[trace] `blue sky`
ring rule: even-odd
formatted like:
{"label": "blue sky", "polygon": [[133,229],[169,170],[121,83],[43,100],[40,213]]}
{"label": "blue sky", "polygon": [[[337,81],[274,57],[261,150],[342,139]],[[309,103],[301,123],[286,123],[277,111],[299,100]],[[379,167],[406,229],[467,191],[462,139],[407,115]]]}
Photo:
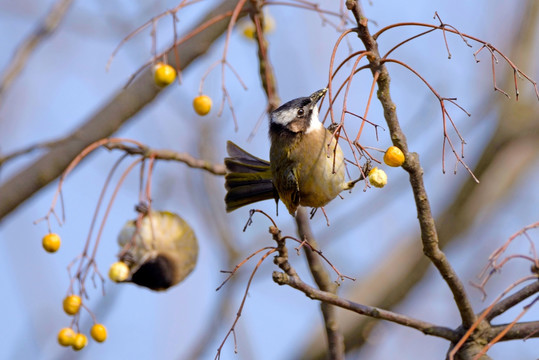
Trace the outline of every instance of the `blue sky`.
{"label": "blue sky", "polygon": [[[103,344],[92,343],[78,354],[56,345],[56,332],[71,321],[60,309],[68,285],[66,265],[81,251],[101,186],[118,154],[101,150],[82,164],[66,181],[64,191],[68,219],[64,226],[54,228],[63,238],[62,250],[52,256],[43,251],[40,243],[47,226],[31,224],[47,212],[57,182],[35,195],[0,223],[0,281],[4,289],[0,302],[5,325],[0,330],[0,359],[115,358],[152,359],[181,359],[213,326],[213,340],[201,358],[211,359],[231,323],[254,261],[244,269],[233,291],[214,291],[223,279],[220,269],[229,269],[217,229],[203,210],[210,204],[219,204],[224,195],[223,180],[175,163],[157,163],[153,188],[154,208],[175,211],[191,223],[200,241],[199,265],[186,281],[167,292],[158,294],[130,285],[105,284],[107,295],[102,297],[99,289],[91,290],[88,305],[109,331],[109,339]],[[24,70],[0,105],[0,150],[5,154],[38,142],[55,139],[76,128],[125,84],[128,77],[149,58],[150,40],[148,31],[126,43],[107,73],[104,68],[111,51],[127,33],[176,2],[160,0],[145,8],[134,7],[129,1],[76,2],[58,31],[33,54]],[[215,110],[206,118],[197,117],[190,106],[203,73],[222,54],[223,40],[218,40],[207,54],[185,71],[182,86],[173,85],[120,130],[117,136],[133,138],[156,148],[168,148],[193,154],[212,153],[216,162],[223,158],[226,140],[232,140],[257,156],[267,158],[269,145],[265,120],[251,143],[246,141],[266,105],[261,88],[254,44],[237,32],[231,37],[229,60],[247,85],[246,92],[229,72],[226,80],[240,125],[237,133],[228,109],[218,118]],[[382,190],[355,191],[327,207],[333,225],[328,229],[320,213],[311,221],[325,254],[345,273],[358,278],[359,283],[400,241],[415,241],[416,217],[406,174],[400,169],[386,169],[390,183]],[[271,273],[275,268],[270,259],[258,271],[237,329],[239,353],[234,354],[231,340],[224,348],[221,359],[295,359],[307,343],[312,329],[323,329],[318,304],[290,288],[280,287],[271,282]],[[494,126],[495,110],[484,109],[482,102],[492,89],[488,56],[476,65],[472,55],[477,48],[469,49],[456,38],[449,39],[453,59],[448,60],[440,32],[407,46],[395,54],[421,72],[444,96],[455,98],[474,115],[470,118],[455,110],[453,117],[467,140],[466,159],[472,166]],[[280,6],[269,9],[277,28],[269,35],[270,55],[276,73],[279,92],[283,101],[303,96],[325,86],[331,50],[339,34],[328,26],[321,26],[318,16]],[[467,174],[462,168],[453,176],[454,161],[449,154],[446,175],[441,172],[442,133],[438,102],[415,77],[395,66],[390,66],[393,98],[411,149],[421,154],[427,187],[435,215],[440,213]],[[373,30],[400,21],[433,22],[434,11],[460,30],[510,50],[509,41],[524,2],[482,1],[416,1],[412,2],[392,1],[363,4]],[[536,161],[529,173],[501,205],[484,210],[473,227],[446,251],[465,283],[474,278],[491,252],[518,229],[539,219],[537,208],[539,174]],[[364,348],[361,358],[388,359],[398,351],[402,358],[442,358],[448,343],[393,324],[381,324],[375,331],[375,341]],[[47,12],[52,2],[0,1],[0,70],[5,68],[18,44]],[[436,272],[432,271],[396,310],[448,326],[456,326],[456,310],[446,286]],[[120,192],[106,225],[97,259],[101,272],[105,273],[117,254],[116,236],[123,223],[136,215],[132,210],[138,195],[137,174],[131,175]],[[247,254],[271,243],[267,230],[268,222],[259,217],[246,233],[241,232],[249,210],[244,208],[224,217],[238,248]],[[494,358],[505,358],[509,352],[521,359],[536,359],[536,340],[498,345],[490,352]],[[371,79],[363,73],[352,87],[355,111],[362,112]],[[185,31],[214,1],[205,1],[179,14],[181,31]],[[490,300],[524,269],[518,266],[510,267],[492,284]],[[19,158],[1,169],[0,183],[37,158],[38,153]],[[384,149],[391,144],[388,131],[381,131],[378,142],[369,128],[362,138],[366,145]],[[221,96],[220,73],[215,70],[208,78],[204,91],[218,102]],[[228,295],[230,311],[221,325],[211,325],[215,319],[214,307]],[[166,46],[171,38],[170,19],[158,25],[158,45]],[[397,29],[379,40],[384,51],[407,35]],[[287,234],[294,234],[293,222],[281,206],[278,226]],[[369,119],[384,126],[379,104],[373,103]],[[291,259],[306,281],[311,281],[301,257]],[[467,287],[476,309],[484,308],[479,292]],[[272,214],[275,206],[269,201],[259,206]],[[209,198],[201,183],[218,189]],[[522,69],[537,80],[538,67]],[[344,282],[341,290],[344,295],[356,284]],[[84,315],[80,324],[89,329],[90,317]],[[534,308],[526,319],[537,319],[538,310]],[[509,322],[517,313],[511,313],[500,320]],[[361,47],[354,38],[350,40],[355,50]],[[322,1],[323,8],[331,6],[331,1]],[[510,101],[499,95],[496,101]],[[202,141],[196,134],[205,131]],[[522,84],[524,94],[530,86]]]}

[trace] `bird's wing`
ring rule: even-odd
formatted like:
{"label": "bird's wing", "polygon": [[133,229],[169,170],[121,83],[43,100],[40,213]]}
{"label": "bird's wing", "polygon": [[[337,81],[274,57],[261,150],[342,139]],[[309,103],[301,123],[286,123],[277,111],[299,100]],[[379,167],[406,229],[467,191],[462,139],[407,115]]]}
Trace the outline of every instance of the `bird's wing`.
{"label": "bird's wing", "polygon": [[225,159],[225,164],[227,161],[233,161],[236,163],[240,163],[244,165],[249,165],[255,168],[261,168],[259,167],[268,168],[270,165],[270,163],[251,154],[242,149],[234,143],[230,141],[227,141],[227,152],[229,157]]}
{"label": "bird's wing", "polygon": [[282,175],[278,180],[278,185],[276,186],[279,190],[279,194],[282,201],[286,206],[290,214],[294,215],[300,203],[300,193],[299,184],[295,168],[290,168],[289,170],[283,171]]}

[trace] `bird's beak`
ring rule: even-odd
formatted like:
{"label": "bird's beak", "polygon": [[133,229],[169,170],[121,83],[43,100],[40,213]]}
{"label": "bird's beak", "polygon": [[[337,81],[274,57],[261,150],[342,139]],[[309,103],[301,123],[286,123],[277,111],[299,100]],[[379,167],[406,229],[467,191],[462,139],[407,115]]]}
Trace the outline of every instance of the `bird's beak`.
{"label": "bird's beak", "polygon": [[312,104],[316,104],[325,94],[327,92],[327,88],[325,88],[314,92],[311,96],[310,94],[310,98],[312,102]]}

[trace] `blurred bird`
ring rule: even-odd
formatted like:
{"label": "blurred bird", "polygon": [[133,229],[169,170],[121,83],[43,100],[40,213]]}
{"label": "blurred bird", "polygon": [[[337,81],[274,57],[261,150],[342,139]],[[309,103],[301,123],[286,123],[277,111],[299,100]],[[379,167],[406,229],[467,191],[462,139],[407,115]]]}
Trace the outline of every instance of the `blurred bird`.
{"label": "blurred bird", "polygon": [[128,221],[122,229],[118,237],[118,242],[122,249],[119,258],[129,266],[130,274],[126,281],[158,291],[167,289],[181,282],[195,267],[198,254],[198,243],[192,228],[179,216],[173,213],[165,211],[150,211],[142,217],[138,225],[135,220]]}
{"label": "blurred bird", "polygon": [[281,200],[293,216],[300,205],[316,208],[324,206],[338,195],[341,191],[351,189],[362,177],[353,181],[345,182],[345,173],[343,153],[333,134],[319,121],[317,104],[328,89],[322,89],[307,97],[297,98],[284,104],[270,114],[269,136],[271,143],[269,162],[253,156],[230,141],[226,144],[229,157],[224,160],[228,171],[225,177],[225,186],[227,190],[225,201],[227,212],[258,201],[269,199]]}

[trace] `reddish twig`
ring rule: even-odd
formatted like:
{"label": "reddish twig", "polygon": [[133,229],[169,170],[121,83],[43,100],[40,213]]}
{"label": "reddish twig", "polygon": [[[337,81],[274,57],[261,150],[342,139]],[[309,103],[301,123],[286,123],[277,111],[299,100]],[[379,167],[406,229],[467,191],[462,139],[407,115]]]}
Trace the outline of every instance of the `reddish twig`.
{"label": "reddish twig", "polygon": [[235,353],[237,353],[237,344],[235,335],[235,327],[241,316],[246,300],[248,293],[250,287],[255,274],[258,269],[263,262],[268,256],[277,251],[277,248],[270,248],[270,250],[265,253],[258,262],[253,270],[249,279],[241,302],[237,312],[236,317],[231,327],[225,336],[219,347],[218,347],[215,359],[220,359],[221,351],[223,347],[231,333],[234,333],[234,345]]}
{"label": "reddish twig", "polygon": [[491,304],[491,305],[481,312],[473,324],[468,328],[464,334],[449,353],[448,356],[449,360],[453,360],[456,354],[464,344],[472,335],[476,329],[480,326],[487,317],[489,313],[494,307],[506,294],[512,290],[517,286],[527,281],[537,279],[533,276],[529,276],[519,280],[512,284],[499,295]]}
{"label": "reddish twig", "polygon": [[[342,28],[351,20],[346,14],[342,12],[340,13],[329,10],[321,9],[318,4],[302,0],[296,0],[297,4],[292,2],[278,1],[273,1],[264,1],[262,5],[281,6],[293,7],[301,9],[313,11],[320,15],[323,24],[328,24],[334,28],[338,31],[342,31]],[[328,15],[338,17],[341,21],[340,25],[336,25],[328,19],[323,15]]]}
{"label": "reddish twig", "polygon": [[[377,39],[382,34],[391,29],[408,26],[424,27],[428,27],[434,30],[441,30],[457,34],[463,39],[468,46],[470,46],[465,39],[472,40],[482,45],[480,49],[474,54],[474,57],[478,63],[476,56],[483,48],[487,48],[491,53],[493,79],[495,86],[495,91],[499,91],[503,94],[507,96],[507,94],[496,86],[494,67],[494,62],[498,62],[494,54],[496,53],[500,55],[512,69],[514,79],[516,100],[518,100],[519,90],[518,91],[517,77],[522,76],[533,85],[536,96],[539,100],[539,89],[536,81],[533,80],[516,66],[508,57],[496,48],[487,42],[473,36],[460,32],[453,27],[449,28],[448,24],[442,24],[442,26],[438,26],[430,24],[413,22],[401,22],[403,23],[392,24],[381,29],[373,35],[373,39]],[[390,52],[394,50],[398,47],[408,42],[409,41],[404,41],[391,49]],[[409,39],[410,40],[417,38],[431,31],[427,31],[427,32],[417,35]],[[387,54],[382,58],[386,58]]]}
{"label": "reddish twig", "polygon": [[274,249],[274,247],[264,247],[254,252],[248,256],[244,259],[238,264],[235,267],[232,271],[229,271],[221,270],[222,273],[228,273],[229,275],[216,289],[216,291],[219,291],[241,267],[253,257],[263,251],[267,250]]}
{"label": "reddish twig", "polygon": [[200,33],[215,24],[232,15],[232,11],[228,11],[221,14],[212,17],[191,31],[183,37],[172,44],[172,46],[157,54],[144,64],[130,76],[123,88],[127,88],[138,75],[148,67],[154,64],[156,60],[160,58],[164,58],[167,53],[169,53],[172,48],[177,49],[179,45],[180,45],[196,35]]}
{"label": "reddish twig", "polygon": [[387,59],[387,58],[380,61],[383,63],[396,63],[406,68],[419,78],[431,91],[437,98],[440,103],[441,111],[442,115],[443,131],[444,136],[442,154],[442,170],[445,174],[445,146],[446,142],[450,144],[450,148],[454,155],[457,162],[463,166],[477,183],[479,183],[479,181],[469,167],[462,159],[465,155],[463,153],[459,156],[449,135],[447,129],[447,120],[448,118],[453,128],[459,137],[463,145],[465,142],[447,110],[444,102],[447,101],[455,105],[469,116],[471,115],[463,108],[455,103],[456,98],[445,98],[439,95],[437,91],[429,84],[427,80],[423,77],[414,69],[405,63],[395,59]]}
{"label": "reddish twig", "polygon": [[123,45],[128,41],[145,29],[151,26],[153,35],[152,36],[152,51],[153,59],[161,57],[156,53],[155,44],[156,44],[155,37],[155,26],[158,21],[165,16],[170,15],[173,17],[174,22],[176,18],[176,13],[183,8],[201,1],[202,0],[182,0],[177,6],[162,13],[152,18],[145,23],[140,26],[130,33],[119,43],[112,53],[107,62],[106,67],[107,72],[111,65],[114,58]]}
{"label": "reddish twig", "polygon": [[523,309],[511,323],[509,324],[484,347],[472,360],[478,360],[495,344],[502,339],[505,335],[528,311],[538,300],[539,302],[539,295],[529,304],[523,307]]}

